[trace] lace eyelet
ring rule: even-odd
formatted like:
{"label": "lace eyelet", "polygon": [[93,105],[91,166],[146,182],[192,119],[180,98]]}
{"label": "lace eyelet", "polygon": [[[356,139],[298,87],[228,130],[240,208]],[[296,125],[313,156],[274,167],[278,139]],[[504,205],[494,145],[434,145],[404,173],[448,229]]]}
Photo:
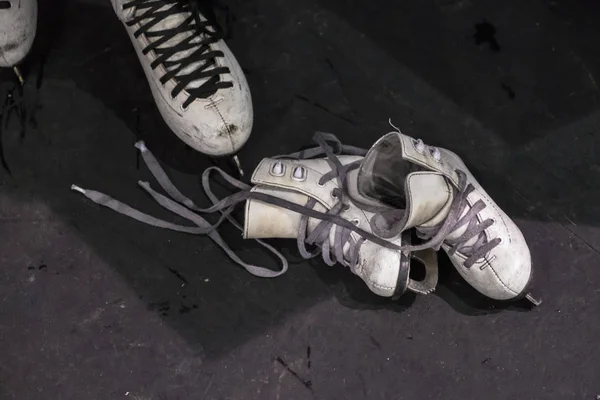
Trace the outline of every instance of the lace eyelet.
{"label": "lace eyelet", "polygon": [[324,182],[322,183],[319,179],[316,184],[318,187],[322,188],[324,187],[326,183]]}
{"label": "lace eyelet", "polygon": [[357,218],[354,219],[350,221],[356,226],[359,226],[360,224],[360,220]]}
{"label": "lace eyelet", "polygon": [[280,162],[276,162],[271,165],[269,171],[271,175],[277,177],[281,177],[285,175],[285,171],[286,169],[284,164]]}
{"label": "lace eyelet", "polygon": [[438,163],[441,163],[441,155],[438,149],[437,148],[429,147],[429,153],[432,158]]}
{"label": "lace eyelet", "polygon": [[189,109],[189,105],[188,107],[183,107],[183,105],[180,105],[179,107],[181,111],[185,112]]}
{"label": "lace eyelet", "polygon": [[412,142],[415,149],[418,153],[423,154],[424,154],[425,146],[424,142],[422,140],[418,139],[412,139]]}
{"label": "lace eyelet", "polygon": [[331,191],[330,195],[333,199],[337,199],[338,198],[338,194],[336,193],[335,189]]}
{"label": "lace eyelet", "polygon": [[306,169],[305,168],[301,166],[296,166],[298,167],[293,168],[291,176],[292,180],[294,180],[300,182],[305,181],[307,177]]}
{"label": "lace eyelet", "polygon": [[350,210],[351,208],[352,207],[348,204],[343,204],[342,209],[341,207],[341,212],[346,212]]}

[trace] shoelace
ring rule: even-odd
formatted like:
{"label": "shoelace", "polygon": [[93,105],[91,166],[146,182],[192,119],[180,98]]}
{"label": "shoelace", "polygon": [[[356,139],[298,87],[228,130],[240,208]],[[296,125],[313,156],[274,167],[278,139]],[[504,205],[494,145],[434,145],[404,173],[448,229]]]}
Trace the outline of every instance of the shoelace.
{"label": "shoelace", "polygon": [[[185,89],[189,95],[182,105],[185,110],[196,98],[208,98],[220,89],[233,87],[233,83],[222,80],[221,75],[229,73],[229,68],[216,66],[216,58],[224,56],[223,52],[212,50],[210,45],[222,39],[222,35],[217,28],[217,25],[201,19],[200,9],[197,0],[132,0],[124,4],[123,9],[136,8],[138,11],[133,19],[127,22],[130,27],[139,23],[140,27],[133,33],[136,38],[143,34],[148,38],[149,44],[143,50],[144,55],[152,51],[156,54],[156,58],[151,64],[151,68],[155,70],[160,64],[164,66],[167,72],[159,79],[162,85],[173,78],[177,82],[170,95],[174,98]],[[183,20],[181,24],[173,28],[158,30],[152,28],[174,14],[181,14]],[[183,37],[176,45],[165,44],[178,36]],[[183,58],[181,54],[186,51],[192,51]],[[199,86],[195,87],[194,83],[204,81]],[[208,13],[204,13],[203,17],[207,17]]]}
{"label": "shoelace", "polygon": [[[357,264],[360,249],[366,238],[361,237],[357,240],[351,236],[352,230],[323,219],[310,234],[308,231],[309,216],[303,214],[301,218],[297,238],[298,249],[303,258],[308,259],[315,257],[321,254],[324,261],[327,265],[332,266],[339,262],[349,267],[353,272]],[[284,157],[302,159],[311,158],[316,155],[325,154],[331,169],[319,179],[318,184],[323,185],[327,182],[334,179],[338,180],[338,187],[333,190],[332,195],[338,202],[326,213],[337,216],[345,210],[350,199],[345,189],[348,173],[360,167],[361,159],[343,166],[327,143],[328,139],[336,145],[336,153],[343,154],[360,155],[364,156],[368,151],[350,146],[342,146],[338,139],[332,135],[320,133],[316,135],[314,139],[320,146],[311,150],[292,154]],[[313,209],[318,201],[310,197],[304,207]],[[313,254],[306,248],[307,245],[317,245],[317,249]],[[330,229],[335,229],[332,250],[330,240]],[[348,255],[345,257],[343,249],[348,244]]]}
{"label": "shoelace", "polygon": [[[428,245],[437,251],[444,243],[450,246],[448,254],[453,256],[457,251],[468,257],[463,264],[468,269],[500,243],[502,239],[496,238],[488,242],[484,230],[493,224],[493,220],[488,220],[478,223],[477,214],[487,206],[480,200],[469,209],[465,215],[461,218],[467,206],[467,197],[475,189],[472,185],[467,183],[467,179],[464,172],[457,170],[459,178],[459,184],[450,212],[441,226],[430,228],[419,228],[418,233],[421,238],[429,239]],[[421,138],[414,141],[417,151],[422,152],[427,148],[434,159],[439,162],[442,158],[438,148],[425,145]],[[446,236],[469,223],[465,231],[460,237],[452,239]],[[467,245],[469,241],[477,236],[477,240],[473,244]]]}
{"label": "shoelace", "polygon": [[[356,265],[360,247],[366,239],[387,248],[399,251],[411,251],[414,246],[398,246],[359,228],[352,222],[338,216],[348,200],[346,192],[346,174],[359,166],[358,162],[342,165],[335,155],[345,154],[364,155],[367,151],[355,147],[342,145],[336,137],[330,134],[317,133],[315,139],[320,146],[277,158],[293,158],[304,159],[326,154],[332,170],[321,177],[321,183],[334,179],[338,179],[339,189],[336,193],[339,201],[326,214],[312,209],[316,203],[310,200],[304,206],[270,195],[250,191],[250,186],[232,177],[217,167],[210,167],[202,174],[202,187],[214,206],[206,208],[200,208],[191,200],[178,191],[153,155],[141,141],[135,145],[141,152],[143,160],[154,177],[170,198],[153,190],[148,182],[139,182],[140,186],[150,194],[161,206],[194,223],[193,227],[175,224],[161,220],[141,212],[107,195],[97,191],[84,189],[72,184],[72,189],[81,193],[94,202],[147,224],[176,231],[200,235],[208,235],[236,263],[255,276],[271,278],[279,276],[287,271],[288,263],[284,256],[267,243],[257,240],[262,245],[278,257],[281,261],[281,269],[277,272],[264,267],[244,263],[230,248],[215,229],[227,219],[242,232],[242,226],[230,215],[236,205],[249,199],[253,199],[281,207],[303,215],[298,234],[298,248],[303,258],[311,258],[321,253],[325,262],[331,266],[337,260],[352,268]],[[213,172],[217,173],[229,183],[240,191],[221,200],[214,195],[210,187],[210,179]],[[221,216],[215,224],[211,224],[198,214],[212,214],[220,211]],[[307,228],[309,217],[321,220],[316,229],[309,234]],[[343,248],[348,242],[352,248],[348,259],[344,259]],[[329,239],[330,229],[335,229],[333,248],[333,258]],[[320,249],[312,254],[306,248],[306,244],[316,244]],[[358,233],[362,239],[355,240],[350,236],[351,231]],[[330,147],[329,142],[335,147]]]}
{"label": "shoelace", "polygon": [[[447,216],[443,223],[439,226],[430,228],[419,228],[418,231],[420,237],[430,240],[424,243],[437,251],[444,243],[450,246],[448,253],[450,255],[459,252],[467,257],[463,264],[466,268],[470,268],[494,248],[500,244],[502,238],[495,238],[488,241],[484,231],[494,223],[493,219],[488,219],[480,223],[476,215],[486,207],[485,203],[481,200],[477,201],[461,218],[461,216],[469,206],[467,200],[468,196],[474,189],[473,185],[467,183],[467,176],[463,171],[455,170],[459,177],[459,185]],[[456,231],[466,225],[468,224],[464,233],[457,238],[446,238],[449,234]],[[471,244],[466,244],[474,238],[478,238]]]}
{"label": "shoelace", "polygon": [[[426,241],[419,245],[409,246],[411,251],[430,249],[437,251],[445,244],[449,246],[448,255],[459,252],[467,257],[463,264],[466,268],[470,268],[475,263],[481,259],[501,242],[500,237],[488,241],[484,231],[495,222],[491,218],[480,223],[477,217],[478,213],[486,207],[485,203],[480,199],[464,213],[469,205],[467,201],[468,195],[475,189],[472,185],[467,183],[467,176],[463,171],[455,170],[459,178],[458,188],[454,188],[454,197],[447,216],[441,224],[433,227],[417,227],[417,235]],[[386,209],[374,215],[371,221],[371,226],[374,233],[382,237],[393,237],[399,235],[405,228],[398,224],[406,210],[402,209]],[[461,228],[468,224],[463,234],[456,238],[447,238],[450,234]],[[467,244],[475,238],[474,243]]]}

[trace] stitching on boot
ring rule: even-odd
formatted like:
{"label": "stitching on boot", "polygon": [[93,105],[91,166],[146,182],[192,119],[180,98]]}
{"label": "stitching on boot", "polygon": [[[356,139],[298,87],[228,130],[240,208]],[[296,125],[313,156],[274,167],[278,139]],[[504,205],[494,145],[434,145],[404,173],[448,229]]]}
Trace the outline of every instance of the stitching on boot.
{"label": "stitching on boot", "polygon": [[499,276],[491,265],[490,263],[490,268],[489,268],[493,273],[496,278],[504,288],[513,294],[517,295],[518,293],[513,290],[509,287],[501,280]]}
{"label": "stitching on boot", "polygon": [[[247,201],[246,215],[246,219],[248,219],[250,214],[250,210],[252,202],[251,201]],[[244,226],[244,237],[248,238],[248,223],[245,223]]]}
{"label": "stitching on boot", "polygon": [[368,279],[371,284],[375,287],[379,288],[380,289],[393,290],[394,288],[392,287],[384,286],[376,283],[370,279]]}
{"label": "stitching on boot", "polygon": [[228,133],[228,136],[230,140],[232,151],[235,148],[232,136],[234,136],[233,135],[229,126],[226,122],[223,116],[213,98],[212,99],[211,97],[210,102],[212,106],[215,110],[219,116]]}
{"label": "stitching on boot", "polygon": [[[320,202],[323,206],[331,208],[329,201],[328,201],[320,196],[318,196],[301,187],[295,186],[291,184],[284,182],[277,182],[276,187],[284,188],[289,190],[293,190],[303,194],[304,195],[314,198]],[[253,178],[258,182],[256,183],[271,186],[275,185],[272,182],[266,181],[257,177],[256,178],[253,174]],[[322,176],[323,174],[316,170],[307,167],[307,171],[310,171],[312,175],[318,176]],[[329,181],[326,185],[330,185]],[[259,167],[255,170],[258,171]]]}

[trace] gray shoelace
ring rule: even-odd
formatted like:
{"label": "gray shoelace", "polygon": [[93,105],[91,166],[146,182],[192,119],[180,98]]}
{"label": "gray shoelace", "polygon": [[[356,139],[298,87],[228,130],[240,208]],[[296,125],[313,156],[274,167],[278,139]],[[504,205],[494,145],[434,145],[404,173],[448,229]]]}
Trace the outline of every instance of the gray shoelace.
{"label": "gray shoelace", "polygon": [[[413,247],[413,252],[417,249],[428,248],[438,251],[444,243],[449,246],[448,255],[458,252],[468,257],[463,264],[467,269],[471,267],[500,243],[502,239],[496,238],[488,241],[484,231],[495,222],[491,218],[480,223],[477,217],[478,213],[486,207],[485,203],[480,199],[461,217],[468,205],[467,197],[475,189],[471,184],[467,184],[466,174],[459,170],[455,170],[459,177],[458,189],[455,189],[455,195],[448,214],[442,223],[433,227],[419,227],[417,231],[418,236],[428,241],[420,245]],[[403,230],[403,226],[394,226],[394,222],[399,220],[405,210],[392,210],[377,214],[373,220],[373,231],[385,237],[393,236]],[[468,223],[465,233],[456,238],[447,238],[450,234],[461,228]],[[473,243],[466,244],[474,238],[477,238]]]}
{"label": "gray shoelace", "polygon": [[[298,234],[298,247],[302,257],[311,258],[321,253],[325,262],[331,266],[338,260],[353,269],[357,262],[360,247],[365,239],[394,250],[407,252],[419,248],[412,246],[398,246],[358,227],[338,215],[350,200],[345,190],[347,173],[359,166],[359,162],[342,165],[336,155],[345,154],[364,155],[367,151],[355,147],[342,145],[333,134],[317,133],[314,138],[320,146],[277,158],[291,158],[304,159],[326,154],[327,160],[332,167],[331,171],[321,177],[321,183],[337,178],[339,187],[334,193],[339,201],[325,214],[313,209],[317,202],[310,200],[303,206],[264,193],[252,192],[250,186],[232,177],[218,168],[210,167],[202,174],[202,186],[213,205],[207,208],[198,207],[193,201],[181,193],[172,183],[156,159],[141,141],[136,144],[146,165],[159,184],[170,197],[165,196],[153,190],[148,182],[138,182],[161,206],[194,223],[195,226],[180,225],[161,220],[139,211],[99,191],[85,189],[73,184],[72,189],[81,193],[94,202],[149,225],[197,235],[208,235],[236,263],[253,275],[268,278],[280,276],[288,270],[288,262],[282,254],[264,241],[256,240],[281,260],[281,269],[277,271],[246,263],[240,259],[219,234],[216,230],[221,223],[228,219],[238,230],[243,231],[242,226],[230,215],[236,205],[249,199],[253,199],[303,214]],[[240,191],[219,201],[210,188],[210,177],[215,172]],[[220,211],[221,216],[215,224],[211,224],[198,214],[212,214]],[[307,229],[309,217],[322,220],[310,234]],[[350,243],[349,260],[344,260],[343,247]],[[333,255],[329,239],[330,229],[335,229],[333,248]],[[314,253],[307,251],[306,244],[319,246],[319,250]],[[350,232],[357,232],[362,237],[357,241],[351,237]]]}
{"label": "gray shoelace", "polygon": [[[309,216],[302,214],[297,239],[298,248],[302,257],[306,259],[312,258],[320,254],[327,265],[332,266],[339,262],[347,266],[354,271],[357,264],[360,249],[365,240],[364,236],[356,240],[350,235],[354,230],[343,227],[326,220],[322,220],[309,235],[308,228]],[[314,138],[319,145],[318,147],[289,155],[285,158],[297,158],[302,159],[315,157],[324,153],[327,161],[331,167],[331,171],[325,174],[319,179],[318,184],[322,185],[333,179],[337,179],[339,187],[333,190],[332,196],[337,199],[336,204],[326,213],[337,216],[344,211],[350,201],[349,196],[345,190],[347,183],[347,174],[360,167],[360,160],[344,165],[340,162],[335,153],[365,156],[366,150],[350,146],[343,146],[334,135],[319,133]],[[318,202],[313,198],[309,198],[304,207],[313,209]],[[312,254],[306,247],[307,244],[317,246],[318,250]],[[330,240],[330,229],[335,229],[333,244],[333,255]],[[348,257],[344,257],[344,247],[348,244]],[[328,140],[336,145],[333,151],[327,143]]]}
{"label": "gray shoelace", "polygon": [[[474,190],[473,185],[467,183],[467,177],[465,173],[457,169],[456,171],[459,177],[459,184],[449,213],[444,222],[439,227],[419,229],[421,235],[426,238],[430,238],[428,243],[436,250],[438,251],[443,242],[451,247],[448,252],[449,255],[459,252],[467,257],[463,264],[466,268],[470,268],[493,249],[500,244],[501,238],[496,238],[488,241],[484,231],[494,223],[493,219],[488,219],[480,223],[476,215],[487,206],[482,200],[478,201],[461,217],[466,208],[469,207],[467,200],[468,195]],[[465,233],[456,238],[446,238],[449,234],[456,231],[461,228],[468,223]],[[474,238],[477,238],[472,244],[466,244]]]}

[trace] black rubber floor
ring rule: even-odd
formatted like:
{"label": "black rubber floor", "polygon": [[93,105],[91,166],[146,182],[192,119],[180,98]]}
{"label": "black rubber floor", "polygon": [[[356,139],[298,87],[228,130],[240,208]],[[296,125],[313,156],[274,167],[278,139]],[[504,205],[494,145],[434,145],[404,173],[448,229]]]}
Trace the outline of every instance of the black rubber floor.
{"label": "black rubber floor", "polygon": [[[545,302],[536,310],[490,303],[467,288],[444,258],[439,290],[430,297],[407,296],[395,302],[375,297],[348,269],[299,260],[294,241],[275,241],[294,261],[287,275],[271,280],[256,279],[234,264],[208,239],[151,228],[94,205],[69,190],[71,183],[103,191],[155,215],[170,218],[136,184],[149,177],[132,144],[143,137],[183,190],[205,205],[197,178],[212,161],[184,147],[161,120],[129,39],[106,0],[44,0],[40,5],[40,25],[35,47],[25,66],[25,114],[14,113],[2,132],[3,162],[0,173],[0,399],[140,399],[165,400],[188,399],[444,399],[595,399],[600,393],[600,302],[600,204],[600,46],[600,3],[594,1],[543,0],[490,2],[470,0],[370,1],[316,0],[231,0],[218,12],[230,30],[229,44],[247,73],[255,105],[255,130],[239,158],[250,172],[261,158],[290,152],[310,144],[315,129],[336,133],[345,143],[365,147],[390,130],[388,118],[408,134],[461,154],[493,198],[515,219],[529,241],[536,269],[535,291]],[[253,242],[245,242],[229,226],[222,231],[243,259],[275,266],[275,262]],[[1,71],[0,105],[10,93],[11,71]]]}

